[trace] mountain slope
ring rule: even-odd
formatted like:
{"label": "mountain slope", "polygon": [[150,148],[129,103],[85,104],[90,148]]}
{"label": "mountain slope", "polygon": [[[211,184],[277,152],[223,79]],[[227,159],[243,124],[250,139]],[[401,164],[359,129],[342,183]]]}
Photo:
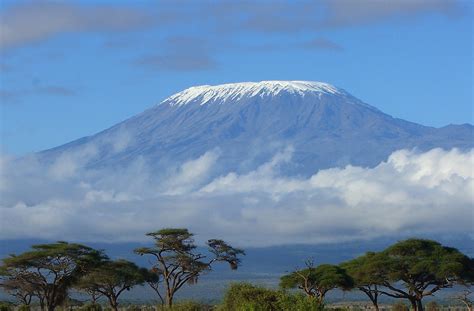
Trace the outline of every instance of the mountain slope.
{"label": "mountain slope", "polygon": [[174,95],[142,113],[99,133],[41,153],[42,158],[51,161],[65,153],[85,153],[87,167],[116,166],[121,167],[140,157],[151,163],[157,170],[184,161],[196,158],[210,150],[219,150],[219,166],[215,168],[216,172],[232,170],[238,172],[250,170],[267,161],[277,152],[289,146],[293,148],[293,162],[283,169],[289,174],[309,175],[319,169],[350,164],[365,166],[374,166],[388,157],[393,151],[404,148],[426,150],[436,147],[465,149],[473,147],[474,127],[470,125],[451,125],[440,128],[429,127],[394,118],[359,100],[343,90],[325,83],[298,81],[266,81],[255,83],[239,83],[214,86],[202,86],[190,88]]}

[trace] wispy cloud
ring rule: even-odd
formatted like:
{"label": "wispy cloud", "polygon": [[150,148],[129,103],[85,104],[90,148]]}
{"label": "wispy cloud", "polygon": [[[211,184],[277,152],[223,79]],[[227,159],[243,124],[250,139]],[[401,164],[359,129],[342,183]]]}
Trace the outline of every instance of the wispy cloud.
{"label": "wispy cloud", "polygon": [[327,15],[322,19],[321,27],[345,27],[357,25],[374,23],[383,21],[404,20],[407,18],[416,18],[428,14],[436,14],[450,18],[458,16],[462,13],[462,5],[461,1],[451,0],[396,0],[398,1],[382,0],[377,1],[371,0],[363,0],[359,1],[347,0],[326,0],[324,2],[327,7]]}
{"label": "wispy cloud", "polygon": [[22,98],[29,96],[34,96],[41,95],[57,97],[67,97],[76,96],[77,92],[70,88],[62,86],[56,85],[49,85],[41,86],[43,85],[38,85],[27,89],[5,90],[0,90],[0,104],[8,104],[20,102]]}
{"label": "wispy cloud", "polygon": [[168,71],[197,71],[208,70],[216,68],[217,64],[213,57],[207,53],[200,52],[194,53],[190,51],[181,51],[183,50],[172,53],[168,53],[160,55],[152,55],[144,56],[133,62],[137,65],[145,69]]}
{"label": "wispy cloud", "polygon": [[[269,51],[281,51],[287,48],[276,43],[263,43],[259,45],[241,43],[241,36],[256,36],[269,34],[279,36],[292,36],[296,34],[303,34],[316,38],[310,41],[296,36],[292,48],[318,51],[337,52],[343,51],[345,47],[331,39],[330,31],[335,28],[343,28],[389,21],[404,22],[429,14],[451,17],[462,15],[462,2],[455,0],[402,0],[398,1],[382,0],[378,1],[368,0],[354,1],[350,0],[290,1],[260,1],[254,2],[236,1],[185,1],[179,4],[174,1],[163,0],[146,7],[143,3],[136,4],[120,5],[113,4],[93,5],[76,2],[41,1],[23,2],[5,7],[0,13],[0,49],[7,50],[43,42],[61,35],[71,36],[80,33],[120,34],[153,31],[162,35],[147,36],[152,42],[139,42],[140,45],[146,45],[149,52],[144,52],[140,49],[141,56],[134,57],[132,63],[142,68],[147,68],[152,70],[181,72],[211,70],[220,67],[216,55],[225,50],[229,50],[238,45],[240,49],[245,48],[248,52]],[[131,48],[137,46],[128,40],[118,41],[109,35],[106,40],[108,48],[112,49],[118,46]]]}
{"label": "wispy cloud", "polygon": [[58,35],[82,32],[120,32],[143,27],[149,25],[152,20],[150,14],[144,10],[135,8],[106,5],[80,5],[69,2],[49,1],[29,1],[9,6],[0,13],[0,30],[1,28],[0,45],[0,49],[8,49],[22,46],[46,40]]}
{"label": "wispy cloud", "polygon": [[387,236],[393,237],[422,234],[465,234],[471,232],[474,177],[471,167],[474,163],[474,150],[466,152],[435,149],[425,153],[403,150],[395,152],[384,162],[373,168],[351,167],[327,169],[316,172],[308,178],[289,177],[281,174],[279,167],[291,162],[292,148],[283,149],[268,162],[253,170],[244,173],[230,172],[215,176],[213,169],[219,162],[219,152],[211,151],[184,163],[166,178],[155,179],[146,159],[140,158],[122,170],[110,169],[88,170],[83,167],[85,159],[95,156],[96,149],[90,146],[77,155],[66,154],[46,166],[33,157],[18,160],[2,157],[0,192],[2,199],[0,213],[0,230],[3,238],[59,238],[85,240],[139,241],[143,239],[143,232],[161,227],[178,226],[190,228],[204,238],[217,235],[241,245],[270,245],[290,243],[312,243],[346,241]]}
{"label": "wispy cloud", "polygon": [[407,18],[416,18],[428,14],[437,14],[442,16],[451,17],[459,16],[462,11],[462,2],[454,0],[402,0],[398,1],[382,0],[362,0],[358,1],[348,0],[331,0],[309,1],[268,1],[248,2],[244,1],[238,2],[223,1],[218,3],[210,2],[201,3],[193,12],[193,16],[203,16],[198,13],[211,12],[205,22],[217,25],[216,29],[227,33],[245,31],[268,33],[292,33],[304,31],[314,32],[333,27],[347,27],[390,20],[405,22]]}
{"label": "wispy cloud", "polygon": [[217,67],[217,62],[211,52],[208,40],[203,38],[184,36],[176,36],[174,37],[170,37],[163,41],[157,52],[146,55],[134,61],[135,64],[146,69],[169,71],[200,71],[213,69]]}

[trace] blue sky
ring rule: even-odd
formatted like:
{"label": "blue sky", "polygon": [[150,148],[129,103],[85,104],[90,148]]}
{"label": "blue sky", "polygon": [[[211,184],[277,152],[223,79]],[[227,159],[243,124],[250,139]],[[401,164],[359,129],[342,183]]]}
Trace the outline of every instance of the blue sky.
{"label": "blue sky", "polygon": [[84,136],[93,134],[146,109],[172,94],[189,86],[244,81],[277,80],[306,80],[325,81],[345,89],[362,100],[396,117],[432,126],[473,122],[473,23],[471,1],[440,0],[358,1],[353,0],[225,2],[195,1],[135,1],[40,1],[26,2],[1,0],[0,5],[0,67],[1,145],[3,153],[19,155],[56,146]]}

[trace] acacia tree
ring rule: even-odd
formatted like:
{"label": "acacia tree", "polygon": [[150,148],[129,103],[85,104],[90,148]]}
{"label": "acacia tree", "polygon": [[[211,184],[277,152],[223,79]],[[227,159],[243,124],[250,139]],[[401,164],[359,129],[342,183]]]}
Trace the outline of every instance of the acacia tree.
{"label": "acacia tree", "polygon": [[422,299],[427,296],[431,296],[436,292],[444,288],[449,288],[456,284],[465,284],[473,281],[474,275],[474,260],[463,254],[455,248],[446,247],[435,241],[420,239],[410,239],[396,243],[377,255],[381,261],[385,263],[382,277],[384,278],[383,284],[385,288],[377,290],[381,293],[394,298],[403,298],[409,300],[414,311],[423,311]]}
{"label": "acacia tree", "polygon": [[[146,234],[154,239],[155,246],[151,248],[146,247],[136,249],[134,252],[140,255],[152,255],[156,261],[151,269],[158,277],[152,283],[161,300],[165,302],[168,306],[172,306],[175,293],[186,283],[192,284],[196,283],[199,277],[204,273],[211,270],[213,263],[218,262],[227,262],[233,270],[237,269],[240,264],[240,260],[239,256],[245,254],[243,250],[234,248],[222,240],[216,239],[209,240],[207,243],[211,256],[207,256],[196,251],[196,246],[194,243],[193,234],[186,229],[169,228]],[[160,295],[160,287],[163,287],[165,292]]]}
{"label": "acacia tree", "polygon": [[36,288],[30,278],[33,277],[23,271],[19,271],[19,274],[16,270],[8,271],[3,268],[0,272],[1,279],[0,286],[4,291],[8,293],[14,297],[24,305],[30,305],[32,299],[35,295]]}
{"label": "acacia tree", "polygon": [[97,304],[97,300],[101,298],[104,295],[93,288],[83,287],[82,288],[79,284],[75,286],[77,290],[82,292],[90,296],[92,305],[96,305]]}
{"label": "acacia tree", "polygon": [[150,287],[156,293],[160,300],[162,307],[165,303],[163,296],[160,291],[161,286],[163,282],[162,274],[160,269],[153,267],[153,268],[149,270],[145,280],[146,282]]}
{"label": "acacia tree", "polygon": [[379,288],[383,285],[386,280],[384,273],[386,262],[380,258],[377,253],[371,252],[349,261],[341,264],[340,266],[345,269],[354,282],[354,287],[366,294],[373,304],[376,311],[379,311],[378,300],[380,293]]}
{"label": "acacia tree", "polygon": [[81,275],[88,271],[105,257],[101,252],[80,244],[72,244],[65,242],[56,242],[58,243],[33,245],[31,250],[19,255],[11,255],[4,259],[0,270],[5,272],[7,275],[12,276],[34,288],[34,293],[39,299],[42,310],[52,311],[67,298],[68,291],[77,281]]}
{"label": "acacia tree", "polygon": [[297,270],[287,275],[282,276],[280,280],[280,286],[285,289],[296,288],[303,290],[308,297],[316,298],[318,302],[322,304],[325,296],[327,292],[333,289],[338,288],[345,290],[351,289],[353,285],[353,281],[343,268],[335,265],[325,264],[314,267],[313,261],[306,261],[306,269]]}
{"label": "acacia tree", "polygon": [[125,290],[129,290],[136,285],[142,285],[147,278],[148,270],[143,268],[139,268],[136,264],[125,260],[119,260],[115,261],[109,261],[104,263],[87,274],[82,277],[78,283],[77,288],[91,292],[100,293],[108,299],[111,308],[116,311],[118,310],[118,298]]}
{"label": "acacia tree", "polygon": [[473,301],[470,297],[471,294],[473,293],[471,289],[469,288],[467,288],[467,289],[453,296],[452,298],[461,302],[465,305],[468,311],[473,311]]}

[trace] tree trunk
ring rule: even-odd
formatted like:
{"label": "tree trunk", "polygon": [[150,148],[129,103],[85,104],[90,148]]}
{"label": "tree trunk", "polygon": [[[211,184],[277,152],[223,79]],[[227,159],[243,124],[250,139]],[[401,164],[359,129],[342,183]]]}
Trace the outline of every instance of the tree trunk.
{"label": "tree trunk", "polygon": [[466,306],[468,311],[473,311],[472,303],[468,303],[470,302],[466,299],[467,300],[461,299],[460,299]]}
{"label": "tree trunk", "polygon": [[114,297],[109,297],[109,302],[111,307],[114,311],[118,311],[118,306],[117,299]]}
{"label": "tree trunk", "polygon": [[39,299],[40,307],[41,311],[45,311],[45,307],[44,298],[39,298],[40,300]]}
{"label": "tree trunk", "polygon": [[411,310],[414,311],[418,311],[417,308],[417,301],[413,299],[409,299],[409,300],[411,304]]}
{"label": "tree trunk", "polygon": [[173,294],[170,290],[169,292],[168,290],[166,300],[167,305],[171,308],[173,304]]}
{"label": "tree trunk", "polygon": [[423,311],[423,307],[421,299],[418,299],[416,303],[417,303],[417,311]]}
{"label": "tree trunk", "polygon": [[378,300],[378,295],[376,292],[373,296],[370,292],[366,292],[364,291],[367,295],[373,304],[373,305],[375,309],[375,311],[379,311]]}

